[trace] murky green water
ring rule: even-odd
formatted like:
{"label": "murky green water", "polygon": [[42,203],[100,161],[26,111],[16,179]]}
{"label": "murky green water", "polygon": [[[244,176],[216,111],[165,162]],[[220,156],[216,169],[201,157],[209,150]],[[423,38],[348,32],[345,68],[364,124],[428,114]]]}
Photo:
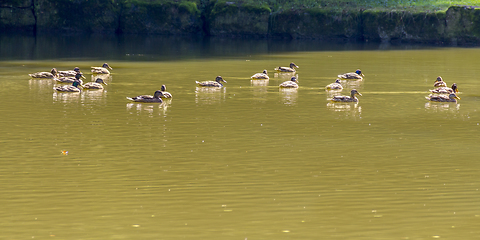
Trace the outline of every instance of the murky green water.
{"label": "murky green water", "polygon": [[[479,64],[480,48],[449,48],[337,44],[326,46],[311,41],[295,42],[272,42],[260,40],[185,40],[144,37],[103,38],[75,37],[55,38],[2,37],[0,61],[0,134],[1,152],[0,238],[11,239],[344,239],[477,239],[480,234],[479,130],[480,126]],[[106,61],[114,68],[105,90],[65,94],[53,92],[53,80],[31,80],[27,74],[52,69],[66,70],[78,66],[87,74],[90,66],[98,66]],[[361,68],[367,77],[361,82],[344,82],[343,95],[356,87],[362,94],[359,104],[333,104],[326,99],[331,95],[322,88],[336,79],[337,74]],[[459,103],[432,103],[424,99],[437,76],[442,76],[449,85],[456,81],[461,92]],[[164,83],[174,97],[162,105],[130,103],[125,97],[154,93]],[[292,61],[301,67],[297,71],[300,89],[291,91],[279,90],[278,85],[291,76],[274,74],[275,67],[288,65]],[[213,80],[219,74],[228,81],[225,88],[214,90],[195,87],[195,81]],[[269,70],[270,81],[251,81],[249,77],[265,69]]]}

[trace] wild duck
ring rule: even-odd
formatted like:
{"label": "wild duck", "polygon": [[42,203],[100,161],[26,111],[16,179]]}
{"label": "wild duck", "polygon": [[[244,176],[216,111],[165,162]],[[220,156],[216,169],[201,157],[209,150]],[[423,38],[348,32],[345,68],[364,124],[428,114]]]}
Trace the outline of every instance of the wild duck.
{"label": "wild duck", "polygon": [[62,92],[79,92],[81,91],[80,86],[81,88],[81,84],[80,81],[75,81],[71,84],[73,85],[66,85],[55,87],[54,90]]}
{"label": "wild duck", "polygon": [[251,79],[264,80],[268,80],[269,78],[267,71],[268,70],[263,70],[263,72],[261,73],[257,73],[251,76]]}
{"label": "wild duck", "polygon": [[444,95],[430,95],[427,97],[425,98],[428,100],[438,102],[457,102],[457,99],[461,99],[454,93],[450,93],[448,96]]}
{"label": "wild duck", "polygon": [[163,85],[161,87],[162,95],[163,93],[162,98],[171,98],[173,97],[171,93],[167,92],[166,91],[166,87],[167,86]]}
{"label": "wild duck", "polygon": [[53,69],[49,72],[38,72],[30,74],[29,75],[30,77],[35,78],[47,78],[52,79],[58,77],[58,72],[56,68],[51,68]]}
{"label": "wild duck", "polygon": [[279,72],[296,72],[295,68],[299,68],[300,67],[295,64],[296,63],[291,62],[289,66],[290,67],[280,67],[273,69]]}
{"label": "wild duck", "polygon": [[72,83],[76,81],[79,81],[81,86],[82,84],[83,86],[83,81],[79,78],[84,78],[82,73],[81,72],[77,72],[75,76],[76,77],[65,77],[55,78],[56,81],[62,83]]}
{"label": "wild duck", "polygon": [[296,78],[297,77],[292,77],[290,81],[286,81],[280,84],[279,87],[282,88],[298,88],[298,82]]}
{"label": "wild duck", "polygon": [[223,87],[223,84],[220,82],[224,82],[227,83],[221,76],[217,76],[215,80],[216,81],[206,81],[202,82],[196,81],[197,84],[202,87]]}
{"label": "wild duck", "polygon": [[127,97],[127,99],[136,102],[155,103],[161,103],[163,102],[161,98],[163,95],[162,91],[158,90],[154,93],[154,96],[148,95],[142,95],[135,97],[129,98],[131,97]]}
{"label": "wild duck", "polygon": [[[74,77],[79,71],[80,73],[80,68],[76,67],[75,66],[74,70],[58,71],[59,78],[60,77]],[[86,78],[83,76],[82,74],[82,78]]]}
{"label": "wild duck", "polygon": [[458,91],[458,89],[456,83],[453,83],[451,87],[452,88],[444,87],[440,87],[429,91],[436,94],[444,94],[457,93]]}
{"label": "wild duck", "polygon": [[340,79],[335,79],[337,80],[333,83],[329,84],[325,87],[327,90],[339,90],[343,89],[343,86],[341,84]]}
{"label": "wild duck", "polygon": [[358,95],[362,96],[356,89],[352,89],[351,91],[351,95],[349,96],[335,96],[331,99],[330,100],[334,102],[357,102],[359,101],[356,95]]}
{"label": "wild duck", "polygon": [[110,74],[110,71],[108,69],[112,70],[112,68],[107,64],[109,63],[105,63],[101,66],[103,67],[90,67],[92,68],[91,71],[93,74]]}
{"label": "wild duck", "polygon": [[362,80],[364,76],[364,75],[360,69],[358,69],[354,72],[346,73],[338,75],[338,78],[345,79],[358,80]]}
{"label": "wild duck", "polygon": [[83,86],[84,89],[93,90],[100,89],[104,89],[103,85],[107,85],[107,83],[105,83],[103,79],[99,78],[97,78],[95,82],[89,82],[84,85]]}
{"label": "wild duck", "polygon": [[439,76],[434,83],[434,87],[447,87],[447,86],[446,82],[444,82],[442,77],[440,76]]}

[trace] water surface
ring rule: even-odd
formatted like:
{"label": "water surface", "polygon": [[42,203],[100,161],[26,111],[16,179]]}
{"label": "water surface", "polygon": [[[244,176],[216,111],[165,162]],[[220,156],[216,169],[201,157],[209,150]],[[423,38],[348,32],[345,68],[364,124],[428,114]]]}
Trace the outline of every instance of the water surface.
{"label": "water surface", "polygon": [[[2,188],[0,218],[1,238],[16,239],[34,238],[89,239],[460,239],[476,239],[480,233],[479,226],[478,136],[480,127],[478,83],[480,50],[476,48],[339,44],[328,44],[311,41],[288,41],[205,39],[186,40],[151,36],[73,36],[37,39],[23,36],[1,36],[0,57],[1,160],[0,181]],[[89,72],[90,66],[99,66],[106,61],[114,68],[104,90],[65,94],[54,92],[55,81],[49,80],[33,80],[26,74],[55,68],[64,70],[80,67],[89,81],[94,79]],[[425,99],[438,75],[450,85],[456,81],[461,92],[459,103],[433,103]],[[174,97],[162,104],[131,103],[125,97],[154,93],[163,83]],[[343,81],[344,91],[335,93],[325,92],[324,86],[335,81],[337,74],[361,68],[366,76],[364,81]],[[300,66],[297,72],[300,87],[296,90],[279,90],[278,85],[292,76],[273,72],[274,67],[287,66],[291,61]],[[332,104],[328,98],[336,94],[347,94],[353,87],[363,94],[357,104]],[[194,81],[213,80],[219,74],[228,81],[222,89],[197,88]],[[251,81],[250,76],[265,69],[269,71],[270,81]]]}

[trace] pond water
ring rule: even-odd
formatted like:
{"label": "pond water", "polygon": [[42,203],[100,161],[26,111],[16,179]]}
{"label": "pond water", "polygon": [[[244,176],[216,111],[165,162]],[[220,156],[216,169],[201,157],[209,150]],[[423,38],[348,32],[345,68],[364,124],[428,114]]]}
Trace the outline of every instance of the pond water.
{"label": "pond water", "polygon": [[[286,41],[226,39],[188,39],[153,36],[75,36],[0,36],[0,134],[1,152],[0,238],[11,239],[343,239],[477,239],[480,234],[480,179],[479,174],[480,90],[480,48],[469,48],[404,45],[325,43],[313,41]],[[90,66],[99,66],[106,61],[113,67],[104,90],[75,93],[55,93],[53,80],[30,79],[28,73],[56,69],[67,70],[78,66],[91,81]],[[438,75],[449,84],[457,83],[460,91],[458,103],[434,103],[425,99]],[[130,103],[126,98],[144,94],[153,94],[164,83],[174,98],[161,104]],[[364,81],[343,81],[344,91],[335,93],[326,92],[323,87],[335,81],[337,75],[358,69],[366,75]],[[299,88],[295,90],[280,90],[278,85],[292,76],[273,72],[275,67],[287,65],[296,62]],[[361,93],[358,103],[332,103],[327,99],[336,94],[347,95],[353,87]],[[195,81],[214,80],[219,74],[227,81],[223,89],[197,88]],[[270,81],[253,81],[250,76],[265,69],[269,71]]]}

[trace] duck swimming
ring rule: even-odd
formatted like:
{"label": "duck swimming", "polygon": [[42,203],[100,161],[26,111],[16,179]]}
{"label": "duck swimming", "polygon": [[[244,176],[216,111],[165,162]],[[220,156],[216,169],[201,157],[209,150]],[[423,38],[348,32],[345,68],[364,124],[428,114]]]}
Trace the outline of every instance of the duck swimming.
{"label": "duck swimming", "polygon": [[444,82],[441,76],[439,76],[434,83],[434,87],[447,87],[447,86],[446,82]]}
{"label": "duck swimming", "polygon": [[79,81],[81,86],[82,84],[83,86],[83,82],[80,78],[84,77],[82,73],[81,72],[77,72],[75,76],[76,77],[65,77],[55,78],[56,81],[62,83],[72,83],[76,81]]}
{"label": "duck swimming", "polygon": [[103,85],[101,84],[107,85],[107,83],[105,83],[103,79],[99,78],[97,78],[95,82],[90,82],[86,83],[83,87],[84,89],[93,90],[100,89],[104,89]]}
{"label": "duck swimming", "polygon": [[273,69],[279,72],[295,72],[297,71],[293,68],[298,68],[300,67],[295,64],[296,63],[291,62],[289,66],[290,67],[280,67]]}
{"label": "duck swimming", "polygon": [[457,99],[461,99],[454,93],[450,93],[448,96],[442,95],[430,95],[427,97],[425,98],[428,100],[438,102],[457,102]]}
{"label": "duck swimming", "polygon": [[360,69],[358,69],[354,72],[346,73],[338,75],[338,78],[345,79],[358,80],[362,80],[364,76],[364,75]]}
{"label": "duck swimming", "polygon": [[202,87],[223,87],[223,84],[220,82],[224,82],[227,83],[221,76],[217,76],[215,80],[216,81],[206,81],[202,82],[196,81],[197,84]]}
{"label": "duck swimming", "polygon": [[251,79],[264,80],[268,80],[269,78],[268,73],[267,75],[267,70],[263,70],[263,72],[261,73],[257,73],[251,76]]}
{"label": "duck swimming", "polygon": [[142,95],[135,97],[132,98],[128,97],[126,98],[128,99],[135,102],[155,103],[161,103],[163,102],[161,98],[163,95],[162,91],[158,90],[154,93],[154,96],[148,95]]}
{"label": "duck swimming", "polygon": [[458,91],[458,89],[456,83],[453,83],[451,88],[445,87],[440,87],[429,91],[436,94],[444,94],[457,93]]}
{"label": "duck swimming", "polygon": [[81,92],[81,88],[80,90],[81,85],[80,81],[75,81],[71,84],[73,85],[65,85],[57,87],[54,88],[54,90],[62,92]]}
{"label": "duck swimming", "polygon": [[357,97],[356,99],[356,95],[358,95],[362,96],[356,89],[352,89],[351,91],[351,95],[349,96],[335,96],[331,99],[330,100],[334,102],[357,102],[359,101]]}
{"label": "duck swimming", "polygon": [[339,90],[343,89],[343,87],[340,82],[340,79],[335,79],[337,80],[333,83],[329,84],[325,87],[327,90]]}
{"label": "duck swimming", "polygon": [[[74,70],[58,71],[59,78],[60,77],[74,77],[79,71],[80,73],[80,69],[77,67],[75,67]],[[81,76],[84,78],[86,78],[83,75]]]}
{"label": "duck swimming", "polygon": [[105,63],[101,66],[103,67],[90,67],[92,68],[91,71],[93,74],[110,74],[110,71],[107,69],[114,70],[107,64],[109,63]]}
{"label": "duck swimming", "polygon": [[35,78],[48,78],[50,79],[58,77],[58,72],[56,68],[51,68],[53,69],[49,72],[38,72],[30,74],[29,75],[30,77]]}
{"label": "duck swimming", "polygon": [[163,93],[162,98],[171,98],[173,97],[171,93],[167,92],[166,91],[166,87],[167,86],[163,85],[161,87],[162,95]]}
{"label": "duck swimming", "polygon": [[298,88],[298,82],[295,76],[293,77],[292,77],[290,81],[286,81],[280,84],[279,87],[282,88]]}

